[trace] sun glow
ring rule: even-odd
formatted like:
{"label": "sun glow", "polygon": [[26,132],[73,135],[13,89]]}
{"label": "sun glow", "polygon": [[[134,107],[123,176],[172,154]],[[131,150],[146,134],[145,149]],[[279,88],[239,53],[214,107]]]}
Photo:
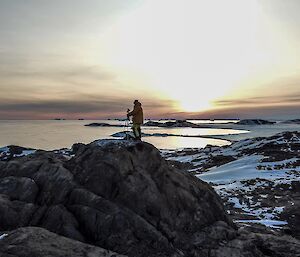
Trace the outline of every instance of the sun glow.
{"label": "sun glow", "polygon": [[249,68],[264,58],[255,40],[258,29],[257,20],[259,16],[259,6],[256,0],[247,1],[233,0],[224,1],[220,0],[190,0],[186,1],[178,0],[149,0],[130,13],[121,18],[107,31],[103,34],[101,44],[102,50],[101,57],[115,69],[119,69],[125,71],[132,76],[137,73],[143,75],[147,81],[148,87],[179,103],[178,109],[182,111],[198,111],[207,109],[212,107],[211,102],[229,92],[235,87],[240,79],[247,74]]}

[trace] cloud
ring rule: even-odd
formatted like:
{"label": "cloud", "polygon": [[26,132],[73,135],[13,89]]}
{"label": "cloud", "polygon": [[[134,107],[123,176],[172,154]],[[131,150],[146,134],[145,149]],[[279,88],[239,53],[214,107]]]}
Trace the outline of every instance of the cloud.
{"label": "cloud", "polygon": [[[27,117],[31,115],[33,119],[36,118],[45,118],[50,116],[55,117],[58,115],[62,115],[70,118],[74,118],[78,115],[85,115],[89,117],[114,117],[125,116],[127,108],[132,108],[134,99],[129,97],[112,97],[97,95],[92,96],[88,95],[78,95],[72,99],[74,100],[60,100],[38,101],[31,101],[15,100],[14,102],[6,103],[0,103],[0,118],[12,118]],[[163,101],[156,99],[140,99],[147,114],[160,112],[161,109],[170,109],[173,102],[171,101]]]}
{"label": "cloud", "polygon": [[220,109],[203,112],[196,114],[191,114],[187,116],[190,118],[210,118],[219,119],[230,118],[228,119],[235,118],[241,118],[239,119],[248,118],[256,118],[279,119],[287,119],[300,118],[299,116],[300,103],[293,105],[269,106],[262,106],[242,107],[220,108]]}
{"label": "cloud", "polygon": [[14,67],[4,68],[0,69],[0,74],[1,78],[24,79],[28,79],[33,80],[39,78],[58,81],[61,82],[78,80],[79,79],[103,81],[109,81],[114,80],[117,76],[116,74],[102,67],[93,65],[74,65],[67,68],[59,67],[61,68],[47,68],[41,69],[37,67],[33,69],[28,68],[26,66],[22,68],[18,67]]}
{"label": "cloud", "polygon": [[280,105],[284,104],[284,105],[300,103],[300,93],[295,93],[297,94],[289,95],[275,96],[255,97],[243,99],[237,99],[221,100],[217,100],[213,102],[214,105],[218,107],[234,107],[238,106],[241,107],[245,107],[250,106],[248,107],[254,106],[261,105],[259,106],[270,105]]}
{"label": "cloud", "polygon": [[101,66],[89,65],[73,65],[53,67],[46,67],[42,65],[36,65],[33,67],[24,64],[24,67],[17,66],[3,65],[1,67],[1,58],[0,60],[0,89],[1,93],[0,98],[0,102],[4,102],[8,104],[16,102],[16,100],[21,99],[25,102],[29,100],[33,101],[37,99],[49,100],[64,99],[81,99],[86,94],[94,95],[109,93],[113,95],[117,92],[123,90],[121,84],[119,83],[117,74]]}
{"label": "cloud", "polygon": [[[127,97],[120,97],[94,96],[90,98],[87,94],[81,98],[78,97],[73,100],[66,100],[37,101],[31,102],[18,100],[13,103],[0,103],[0,119],[46,119],[60,117],[71,119],[84,118],[91,119],[125,117],[127,108],[132,108],[134,99]],[[145,98],[141,98],[146,118],[171,118],[186,119],[203,118],[207,119],[242,118],[265,118],[280,119],[299,118],[300,103],[290,106],[285,105],[279,106],[262,106],[221,108],[216,110],[195,113],[181,112],[172,109],[173,101],[163,101],[155,99]]]}
{"label": "cloud", "polygon": [[[57,100],[41,101],[27,102],[29,101],[21,102],[23,101],[13,103],[5,104],[0,104],[0,109],[3,111],[30,111],[43,112],[47,111],[52,112],[75,113],[79,112],[84,113],[97,111],[101,112],[106,111],[110,111],[112,112],[119,111],[125,108],[126,104],[123,99],[111,99],[99,98],[99,100],[84,101],[80,100]],[[127,102],[130,103],[129,99],[127,99]]]}

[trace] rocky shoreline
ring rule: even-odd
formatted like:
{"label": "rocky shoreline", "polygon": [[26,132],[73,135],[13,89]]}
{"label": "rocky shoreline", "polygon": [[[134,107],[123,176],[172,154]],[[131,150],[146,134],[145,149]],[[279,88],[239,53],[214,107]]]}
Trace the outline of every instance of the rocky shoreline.
{"label": "rocky shoreline", "polygon": [[[229,147],[220,148],[208,147],[202,150],[197,149],[182,153],[174,152],[162,153],[149,143],[120,140],[99,140],[87,145],[75,144],[72,148],[55,151],[45,151],[12,147],[8,147],[1,153],[0,170],[0,236],[0,255],[4,257],[21,256],[49,256],[127,256],[137,257],[172,256],[211,257],[300,256],[299,223],[299,185],[294,181],[298,176],[297,165],[294,174],[290,174],[291,186],[284,187],[272,179],[269,195],[265,186],[262,191],[256,190],[256,197],[266,199],[265,205],[278,201],[290,203],[280,215],[288,224],[288,229],[271,229],[249,223],[244,226],[235,221],[246,217],[231,202],[229,192],[237,198],[241,197],[241,205],[246,195],[242,187],[232,190],[219,184],[209,184],[194,176],[206,163],[208,171],[219,163],[220,167],[237,161],[244,155],[251,155],[251,144],[255,144],[257,151],[264,154],[265,161],[261,168],[268,167],[270,158],[279,159],[280,153],[285,152],[289,157],[299,153],[298,141],[294,138],[300,136],[294,133],[281,135],[283,144],[275,149],[271,142],[281,142],[278,137],[263,141],[248,142],[236,147],[236,155],[232,154],[234,149]],[[178,162],[180,156],[184,158],[191,157],[194,162]],[[263,181],[249,181],[247,182],[257,185]],[[249,201],[256,199],[253,191]],[[274,151],[269,153],[266,144]],[[291,164],[298,165],[298,161]]]}

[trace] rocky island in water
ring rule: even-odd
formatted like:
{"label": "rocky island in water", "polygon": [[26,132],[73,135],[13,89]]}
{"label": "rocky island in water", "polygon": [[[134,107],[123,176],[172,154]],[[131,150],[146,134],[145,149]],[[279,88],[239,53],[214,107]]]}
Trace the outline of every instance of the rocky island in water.
{"label": "rocky island in water", "polygon": [[181,256],[194,257],[263,257],[300,256],[300,186],[299,182],[300,166],[300,133],[295,131],[282,133],[269,137],[242,140],[225,147],[208,146],[203,149],[192,149],[168,151],[161,152],[149,143],[123,140],[98,140],[86,145],[76,143],[72,148],[53,151],[45,151],[12,146],[1,148],[0,159],[0,257],[84,256],[177,257]]}

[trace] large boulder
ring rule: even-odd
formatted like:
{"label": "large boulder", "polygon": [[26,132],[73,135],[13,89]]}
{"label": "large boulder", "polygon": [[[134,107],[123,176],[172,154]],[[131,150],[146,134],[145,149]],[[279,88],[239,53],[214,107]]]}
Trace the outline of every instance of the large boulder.
{"label": "large boulder", "polygon": [[[212,226],[218,221],[223,221],[231,226],[232,224],[225,214],[222,203],[217,195],[208,184],[199,180],[195,177],[172,169],[160,155],[159,151],[148,143],[129,143],[125,141],[117,140],[113,141],[109,140],[105,141],[101,140],[82,148],[67,164],[68,169],[73,171],[77,183],[99,198],[98,202],[103,199],[114,205],[124,207],[124,210],[132,212],[131,216],[135,219],[145,223],[143,230],[150,232],[151,236],[155,231],[155,238],[149,238],[150,242],[159,240],[159,245],[167,250],[172,244],[175,248],[184,249],[190,249],[197,233],[207,227]],[[72,207],[83,194],[74,190],[69,201]],[[99,235],[93,230],[95,237],[90,239],[95,240]],[[84,200],[79,203],[87,205],[88,201]],[[137,229],[136,225],[131,225]]]}
{"label": "large boulder", "polygon": [[[0,230],[11,230],[23,226],[39,226],[61,235],[84,242],[88,242],[98,246],[131,256],[170,256],[194,251],[198,247],[197,242],[204,240],[205,234],[200,233],[216,226],[225,231],[220,238],[213,240],[216,242],[234,237],[236,233],[234,226],[225,213],[220,198],[209,185],[193,176],[181,172],[171,167],[161,156],[159,151],[150,144],[142,142],[134,142],[123,140],[100,140],[87,145],[80,144],[74,145],[73,150],[74,157],[69,159],[53,152],[39,151],[28,156],[15,158],[0,164],[0,199],[2,203],[0,210]],[[220,226],[219,222],[225,225]]]}
{"label": "large boulder", "polygon": [[97,247],[66,238],[50,232],[44,229],[35,227],[28,227],[15,230],[1,236],[0,243],[0,256],[3,257],[51,257],[81,257],[85,256],[90,257],[126,257],[126,256],[117,254],[108,250]]}

